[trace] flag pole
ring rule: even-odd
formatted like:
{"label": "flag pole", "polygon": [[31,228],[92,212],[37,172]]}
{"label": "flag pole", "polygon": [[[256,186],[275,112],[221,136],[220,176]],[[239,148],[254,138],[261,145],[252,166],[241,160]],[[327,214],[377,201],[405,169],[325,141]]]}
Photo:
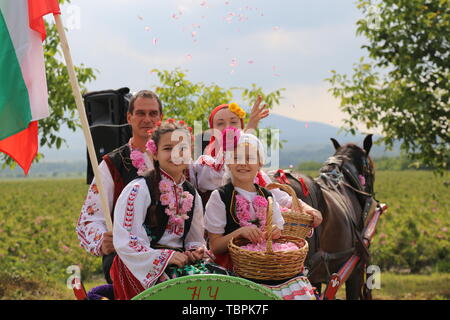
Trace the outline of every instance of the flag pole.
{"label": "flag pole", "polygon": [[72,60],[72,59],[66,35],[60,14],[55,14],[54,16],[65,60],[73,93],[78,111],[87,147],[90,160],[101,199],[101,204],[108,231],[112,231],[112,223],[109,208],[103,186],[103,182],[101,178],[101,174],[99,170],[98,163],[89,126],[86,115],[83,101]]}

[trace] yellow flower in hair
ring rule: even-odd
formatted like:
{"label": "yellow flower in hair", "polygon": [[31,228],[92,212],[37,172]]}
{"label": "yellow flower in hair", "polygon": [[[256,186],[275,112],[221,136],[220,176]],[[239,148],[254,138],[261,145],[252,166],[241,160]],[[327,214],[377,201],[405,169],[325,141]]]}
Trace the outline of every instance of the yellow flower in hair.
{"label": "yellow flower in hair", "polygon": [[243,118],[245,118],[246,114],[246,112],[241,109],[239,113],[238,112],[238,117],[242,119]]}
{"label": "yellow flower in hair", "polygon": [[237,105],[238,104],[234,102],[228,105],[230,106],[228,107],[230,111],[233,111],[231,112],[235,113],[241,108]]}
{"label": "yellow flower in hair", "polygon": [[245,117],[246,113],[237,103],[233,102],[234,103],[229,104],[229,110],[237,115],[241,119]]}

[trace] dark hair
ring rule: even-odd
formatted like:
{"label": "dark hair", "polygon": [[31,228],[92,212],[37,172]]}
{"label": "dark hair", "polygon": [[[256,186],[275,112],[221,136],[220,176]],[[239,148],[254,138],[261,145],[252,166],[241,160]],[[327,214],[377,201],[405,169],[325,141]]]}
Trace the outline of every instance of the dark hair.
{"label": "dark hair", "polygon": [[[159,201],[160,197],[159,183],[161,182],[161,174],[159,162],[160,161],[154,160],[154,170],[151,171],[149,175],[150,187],[152,189],[152,203],[149,209],[149,215],[147,215],[146,220],[149,225],[154,226],[159,224],[157,216],[156,208]],[[155,129],[152,133],[150,137],[155,143],[158,146],[160,140],[162,135],[177,130],[185,130],[190,133],[188,128],[185,123],[177,123],[172,119],[168,119]]]}
{"label": "dark hair", "polygon": [[133,95],[130,100],[129,103],[128,112],[132,114],[134,110],[134,105],[135,101],[139,98],[145,98],[154,99],[158,102],[159,110],[160,114],[163,114],[162,109],[162,104],[158,96],[153,91],[147,90],[141,90]]}

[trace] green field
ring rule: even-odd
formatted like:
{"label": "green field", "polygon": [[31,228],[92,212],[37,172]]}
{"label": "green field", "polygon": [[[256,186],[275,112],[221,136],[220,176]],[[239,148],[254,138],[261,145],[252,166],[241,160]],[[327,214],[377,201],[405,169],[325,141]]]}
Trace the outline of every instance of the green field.
{"label": "green field", "polygon": [[[88,288],[101,283],[101,266],[100,259],[89,255],[80,247],[75,232],[75,225],[88,188],[83,179],[63,179],[45,180],[18,179],[0,181],[0,299],[73,299],[71,291],[65,287],[66,279],[71,275],[65,272],[70,265],[79,265],[82,270],[82,276]],[[382,289],[374,291],[374,297],[380,299],[450,299],[450,264],[449,253],[450,203],[448,182],[450,177],[436,177],[429,171],[380,171],[377,175],[375,191],[377,199],[389,206],[387,213],[382,216],[371,250],[372,254],[372,263],[380,266],[382,273]]]}

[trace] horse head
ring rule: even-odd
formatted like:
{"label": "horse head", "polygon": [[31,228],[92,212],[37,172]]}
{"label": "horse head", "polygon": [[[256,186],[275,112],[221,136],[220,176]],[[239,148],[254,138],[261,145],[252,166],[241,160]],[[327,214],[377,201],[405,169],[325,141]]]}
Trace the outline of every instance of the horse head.
{"label": "horse head", "polygon": [[364,140],[363,144],[363,148],[351,143],[341,146],[337,140],[331,137],[331,140],[335,149],[335,154],[332,156],[339,159],[342,161],[341,166],[351,183],[357,189],[372,195],[374,190],[375,175],[373,161],[369,155],[372,145],[372,134],[368,134]]}

